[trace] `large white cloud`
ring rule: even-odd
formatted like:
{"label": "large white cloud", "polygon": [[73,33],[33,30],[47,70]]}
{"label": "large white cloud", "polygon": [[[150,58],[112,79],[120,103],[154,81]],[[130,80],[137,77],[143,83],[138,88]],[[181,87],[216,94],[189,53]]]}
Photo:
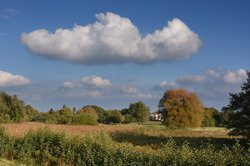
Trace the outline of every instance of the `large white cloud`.
{"label": "large white cloud", "polygon": [[75,25],[72,29],[57,29],[54,33],[44,29],[40,29],[27,33],[23,33],[21,36],[21,42],[33,53],[47,58],[58,59],[62,59],[73,63],[88,64],[114,64],[132,62],[130,63],[144,64],[153,63],[157,61],[170,61],[188,58],[197,51],[201,44],[201,41],[198,36],[187,26],[180,20],[175,18],[167,23],[169,24],[160,30],[156,30],[153,33],[142,36],[135,25],[127,18],[122,17],[116,14],[109,12],[105,14],[101,13],[96,15],[97,22],[83,26],[79,25]]}
{"label": "large white cloud", "polygon": [[5,87],[20,86],[29,84],[32,82],[29,79],[23,76],[19,75],[15,75],[11,73],[5,71],[1,71],[0,69],[0,87]]}

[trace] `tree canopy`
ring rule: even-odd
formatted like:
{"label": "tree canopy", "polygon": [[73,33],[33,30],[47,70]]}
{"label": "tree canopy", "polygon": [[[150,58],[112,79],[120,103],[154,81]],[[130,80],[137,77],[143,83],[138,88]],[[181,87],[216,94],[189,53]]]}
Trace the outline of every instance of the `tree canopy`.
{"label": "tree canopy", "polygon": [[250,72],[246,72],[248,77],[246,81],[241,87],[241,92],[232,94],[230,94],[230,101],[229,105],[225,108],[223,108],[229,112],[229,118],[228,127],[233,129],[230,133],[230,134],[235,135],[242,135],[247,137],[250,138]]}
{"label": "tree canopy", "polygon": [[0,92],[0,123],[14,122],[18,122],[27,121],[31,120],[32,116],[38,113],[38,112],[29,105],[27,105],[15,95],[10,95],[4,92]]}
{"label": "tree canopy", "polygon": [[162,112],[163,122],[166,126],[171,127],[200,127],[202,124],[203,119],[204,115],[204,108],[202,103],[194,92],[189,92],[183,89],[173,89],[165,92],[161,100],[160,101],[158,106],[160,111]]}
{"label": "tree canopy", "polygon": [[148,121],[149,115],[150,110],[148,106],[146,106],[143,102],[139,101],[140,102],[132,103],[130,105],[128,111],[129,113],[132,117],[134,119],[140,124],[144,122]]}

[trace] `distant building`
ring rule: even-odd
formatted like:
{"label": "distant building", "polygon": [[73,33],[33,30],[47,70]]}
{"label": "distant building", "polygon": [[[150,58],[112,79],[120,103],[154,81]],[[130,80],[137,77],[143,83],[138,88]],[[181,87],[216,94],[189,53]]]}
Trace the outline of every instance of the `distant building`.
{"label": "distant building", "polygon": [[161,113],[157,112],[153,112],[151,113],[150,114],[150,120],[155,121],[161,121],[162,119],[162,117]]}

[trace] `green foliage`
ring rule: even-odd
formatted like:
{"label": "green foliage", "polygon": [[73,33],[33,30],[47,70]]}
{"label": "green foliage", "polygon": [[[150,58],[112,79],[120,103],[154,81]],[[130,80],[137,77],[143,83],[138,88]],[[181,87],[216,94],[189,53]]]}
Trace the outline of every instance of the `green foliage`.
{"label": "green foliage", "polygon": [[110,136],[106,133],[91,134],[84,137],[67,137],[62,133],[54,133],[47,129],[41,129],[37,131],[30,132],[23,136],[18,138],[8,136],[1,127],[0,132],[0,156],[4,158],[17,160],[28,165],[106,165],[110,166],[125,165],[250,165],[250,151],[244,147],[237,143],[231,147],[224,146],[224,147],[218,150],[211,144],[205,144],[198,148],[191,147],[188,142],[185,142],[179,146],[172,138],[163,144],[161,148],[157,150],[154,150],[149,147],[134,146],[129,143],[117,143],[112,140]]}
{"label": "green foliage", "polygon": [[0,92],[0,123],[15,122],[17,122],[30,121],[34,115],[38,114],[38,112],[29,105],[25,105],[25,103],[19,99],[18,99],[16,95],[11,96],[4,92]]}
{"label": "green foliage", "polygon": [[204,118],[202,122],[202,127],[215,127],[216,123],[215,118],[215,109],[211,108],[205,108],[204,114]]}
{"label": "green foliage", "polygon": [[192,92],[189,92],[183,89],[172,89],[174,90],[169,90],[165,92],[162,98],[159,103],[159,111],[161,111],[164,122],[163,122],[166,126],[171,127],[200,127],[202,124],[203,119],[204,115],[204,109],[203,105],[196,94]]}
{"label": "green foliage", "polygon": [[230,102],[226,109],[226,110],[230,110],[228,111],[229,115],[229,119],[228,127],[233,129],[230,134],[235,135],[241,135],[250,138],[250,72],[247,72],[248,77],[246,81],[241,88],[241,92],[240,93],[230,94],[231,98],[230,97]]}
{"label": "green foliage", "polygon": [[72,120],[72,124],[83,125],[95,125],[99,124],[97,122],[97,117],[91,114],[85,113],[87,114],[80,113],[82,114],[77,114],[73,116]]}
{"label": "green foliage", "polygon": [[0,157],[3,157],[8,159],[12,159],[13,157],[13,153],[14,139],[10,137],[10,136],[6,134],[5,129],[2,127],[0,127]]}
{"label": "green foliage", "polygon": [[32,165],[36,163],[37,164],[43,164],[45,165],[47,163],[53,165],[58,164],[58,163],[63,156],[63,155],[64,154],[60,152],[65,149],[65,143],[66,139],[64,134],[62,133],[54,133],[49,130],[45,128],[34,132],[29,132],[21,138],[17,139],[16,138],[15,147],[15,153],[16,153],[14,157],[15,159]]}
{"label": "green foliage", "polygon": [[136,122],[136,119],[132,117],[133,116],[129,114],[125,114],[124,118],[125,116],[124,123],[127,123]]}
{"label": "green foliage", "polygon": [[120,111],[116,110],[110,110],[105,113],[107,114],[106,117],[107,115],[106,123],[122,123],[124,120],[124,118]]}
{"label": "green foliage", "polygon": [[37,121],[45,123],[54,124],[68,124],[87,125],[96,125],[97,123],[97,119],[98,117],[95,111],[95,110],[87,108],[82,109],[74,113],[69,107],[65,106],[63,106],[63,108],[59,110],[55,111],[52,109],[51,109],[47,112],[42,112],[37,115],[33,117],[33,121]]}
{"label": "green foliage", "polygon": [[106,116],[105,110],[102,108],[95,105],[89,105],[85,106],[81,109],[90,108],[94,109],[94,110],[98,117],[98,122],[100,123],[104,123],[105,122],[107,117]]}
{"label": "green foliage", "polygon": [[135,119],[137,123],[138,122],[140,124],[145,122],[148,121],[149,115],[150,110],[149,107],[146,106],[143,102],[139,101],[140,102],[132,103],[130,105],[128,111],[131,116],[132,116],[132,120]]}
{"label": "green foliage", "polygon": [[226,107],[223,107],[221,113],[220,114],[221,122],[221,126],[228,127],[230,122],[229,121],[229,117],[233,112],[230,108]]}

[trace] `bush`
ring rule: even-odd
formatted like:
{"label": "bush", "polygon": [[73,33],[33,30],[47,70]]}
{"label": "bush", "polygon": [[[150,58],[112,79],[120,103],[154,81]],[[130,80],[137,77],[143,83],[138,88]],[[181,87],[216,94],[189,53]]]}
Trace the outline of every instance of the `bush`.
{"label": "bush", "polygon": [[122,123],[124,121],[124,117],[123,116],[120,112],[121,111],[115,110],[111,110],[107,111],[107,118],[106,122],[109,123]]}
{"label": "bush", "polygon": [[78,125],[82,124],[87,125],[95,125],[99,124],[97,122],[97,117],[91,114],[87,114],[87,113],[85,114],[80,114],[74,115],[72,120],[72,124],[76,124]]}
{"label": "bush", "polygon": [[205,108],[204,114],[204,118],[202,122],[202,127],[215,127],[216,122],[214,116],[215,116],[215,112],[214,110],[209,108]]}
{"label": "bush", "polygon": [[10,136],[9,137],[6,133],[4,128],[2,127],[0,127],[0,157],[4,157],[8,159],[12,159],[13,157],[14,150],[13,152],[14,146],[13,148],[14,144],[14,138],[13,140]]}

